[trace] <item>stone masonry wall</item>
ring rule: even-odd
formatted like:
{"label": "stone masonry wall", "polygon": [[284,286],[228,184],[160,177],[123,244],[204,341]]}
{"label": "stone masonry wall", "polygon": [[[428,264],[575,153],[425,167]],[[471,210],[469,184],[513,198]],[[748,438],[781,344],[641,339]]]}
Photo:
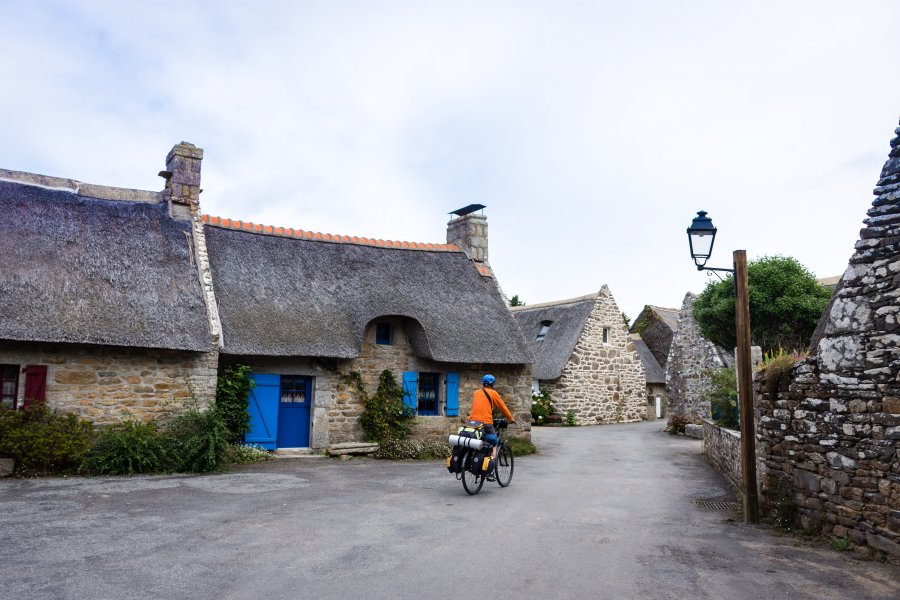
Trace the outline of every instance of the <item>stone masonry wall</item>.
{"label": "stone masonry wall", "polygon": [[762,373],[756,377],[756,396],[759,412],[759,453],[764,457],[767,472],[764,483],[770,502],[775,479],[792,488],[803,527],[821,527],[828,534],[851,539],[858,547],[868,546],[900,560],[900,321],[900,137],[896,137],[875,191],[876,195],[852,259],[813,339],[810,357],[794,366],[785,377]]}
{"label": "stone masonry wall", "polygon": [[[647,389],[643,364],[635,349],[618,307],[608,287],[604,285],[599,294],[596,304],[588,318],[581,336],[560,377],[552,381],[542,381],[540,386],[550,394],[556,412],[566,414],[568,410],[574,411],[576,422],[580,424],[589,424],[638,421],[647,417]],[[609,328],[609,343],[603,344],[603,328]]]}
{"label": "stone masonry wall", "polygon": [[693,308],[694,294],[688,293],[685,297],[678,318],[678,328],[673,338],[666,364],[666,387],[668,398],[668,413],[672,416],[679,415],[693,421],[710,417],[710,403],[702,399],[710,388],[710,379],[706,373],[710,370],[714,370],[733,365],[733,359],[729,354],[703,337],[693,316]]}
{"label": "stone masonry wall", "polygon": [[703,450],[708,460],[717,471],[738,489],[742,489],[741,437],[740,432],[719,427],[709,419],[702,419],[703,431]]}
{"label": "stone masonry wall", "polygon": [[[129,418],[145,421],[171,414],[196,403],[198,408],[204,408],[214,399],[217,374],[217,355],[215,351],[204,353],[97,346],[11,342],[2,342],[0,346],[0,364],[47,366],[46,394],[48,407],[83,417],[99,425],[111,424]],[[19,406],[24,401],[24,373],[19,380]]]}

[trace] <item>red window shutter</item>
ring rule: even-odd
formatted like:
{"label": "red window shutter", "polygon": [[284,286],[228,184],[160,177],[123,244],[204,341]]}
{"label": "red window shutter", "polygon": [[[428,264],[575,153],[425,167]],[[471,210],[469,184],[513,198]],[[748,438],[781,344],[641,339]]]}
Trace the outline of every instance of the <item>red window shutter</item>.
{"label": "red window shutter", "polygon": [[28,365],[25,369],[25,389],[24,393],[25,407],[28,407],[33,402],[46,402],[46,385],[47,365]]}

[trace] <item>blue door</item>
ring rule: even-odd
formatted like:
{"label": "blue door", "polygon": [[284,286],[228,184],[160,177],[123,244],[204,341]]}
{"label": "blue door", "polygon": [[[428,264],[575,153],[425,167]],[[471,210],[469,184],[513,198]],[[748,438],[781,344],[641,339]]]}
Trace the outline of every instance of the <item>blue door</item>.
{"label": "blue door", "polygon": [[278,404],[277,447],[282,448],[300,448],[309,446],[310,434],[310,411],[312,400],[312,378],[307,376],[287,375],[281,375],[280,400]]}
{"label": "blue door", "polygon": [[255,385],[248,396],[248,410],[250,418],[250,430],[245,436],[245,443],[250,444],[255,444],[267,449],[276,449],[276,431],[279,402],[280,380],[279,375],[263,374],[252,374]]}

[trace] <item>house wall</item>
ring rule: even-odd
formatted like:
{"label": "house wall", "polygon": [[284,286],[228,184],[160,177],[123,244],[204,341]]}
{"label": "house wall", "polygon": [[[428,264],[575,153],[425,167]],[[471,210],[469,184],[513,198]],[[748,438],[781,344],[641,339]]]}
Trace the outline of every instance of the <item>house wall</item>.
{"label": "house wall", "polygon": [[632,330],[640,335],[661,367],[665,369],[674,333],[670,327],[649,308],[642,313]]}
{"label": "house wall", "polygon": [[646,420],[656,420],[656,406],[655,399],[658,394],[661,397],[662,403],[662,414],[660,418],[666,418],[668,410],[667,407],[667,398],[666,389],[664,384],[658,383],[660,384],[647,384],[647,409]]}
{"label": "house wall", "polygon": [[[608,289],[604,286],[586,322],[583,332],[559,378],[552,381],[541,381],[541,388],[549,393],[556,412],[564,414],[573,410],[577,424],[589,424],[636,421],[645,418],[647,413],[647,397],[645,373],[643,364],[635,349],[618,307]],[[609,343],[603,344],[603,328],[609,328]]]}
{"label": "house wall", "polygon": [[[393,327],[393,344],[381,345],[375,343],[376,321],[367,327],[359,357],[339,360],[284,357],[222,357],[223,366],[239,363],[248,365],[257,373],[306,375],[314,377],[311,448],[323,449],[332,444],[364,440],[364,435],[359,421],[363,408],[359,392],[345,380],[345,375],[358,371],[370,396],[377,390],[381,372],[385,369],[391,370],[398,382],[402,382],[402,373],[408,371],[441,373],[455,372],[459,373],[459,416],[422,416],[414,418],[412,437],[419,439],[440,439],[456,431],[469,413],[474,390],[482,388],[480,382],[484,373],[489,372],[497,377],[496,388],[516,418],[517,425],[510,427],[510,435],[530,437],[530,419],[531,379],[530,366],[505,367],[440,363],[414,356],[402,319],[385,318],[376,322],[390,322]],[[445,387],[441,385],[440,401],[441,413],[445,406]]]}
{"label": "house wall", "polygon": [[711,380],[707,372],[729,366],[734,363],[729,355],[701,335],[699,326],[693,316],[693,303],[695,296],[689,292],[685,297],[678,318],[678,328],[673,338],[666,364],[666,386],[668,397],[669,414],[683,416],[693,421],[710,417],[711,410],[709,401],[703,399],[711,387]]}
{"label": "house wall", "polygon": [[[50,408],[85,418],[99,425],[111,424],[129,418],[145,421],[164,416],[194,405],[202,409],[214,400],[217,374],[217,351],[203,353],[104,346],[74,345],[0,341],[0,364],[47,366],[46,399]],[[20,407],[24,400],[24,372],[20,376],[18,391]]]}

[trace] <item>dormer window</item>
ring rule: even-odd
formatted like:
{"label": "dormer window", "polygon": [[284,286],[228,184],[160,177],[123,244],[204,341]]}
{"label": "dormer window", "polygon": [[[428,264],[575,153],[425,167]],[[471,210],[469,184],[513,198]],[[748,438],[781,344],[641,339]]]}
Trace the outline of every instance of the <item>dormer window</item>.
{"label": "dormer window", "polygon": [[376,324],[376,344],[381,345],[392,345],[393,340],[391,323],[384,322]]}
{"label": "dormer window", "polygon": [[549,330],[552,323],[552,321],[542,321],[541,326],[536,338],[536,341],[542,341],[545,337]]}

